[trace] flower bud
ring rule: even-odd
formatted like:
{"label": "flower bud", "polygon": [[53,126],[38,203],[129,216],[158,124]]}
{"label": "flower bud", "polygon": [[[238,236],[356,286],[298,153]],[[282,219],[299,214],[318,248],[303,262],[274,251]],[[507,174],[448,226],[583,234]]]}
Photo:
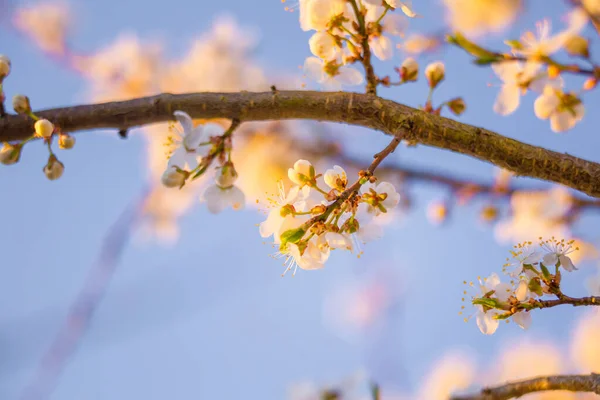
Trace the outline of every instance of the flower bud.
{"label": "flower bud", "polygon": [[589,78],[584,82],[583,89],[586,90],[591,90],[595,88],[597,86],[598,80],[597,78],[591,77],[593,78]]}
{"label": "flower bud", "polygon": [[43,170],[44,173],[49,180],[56,180],[60,178],[63,174],[64,170],[64,166],[54,155],[50,155],[47,163]]}
{"label": "flower bud", "polygon": [[489,223],[494,222],[498,217],[498,208],[492,205],[487,205],[481,209],[480,216],[480,217],[484,222]]}
{"label": "flower bud", "polygon": [[13,98],[12,103],[14,111],[19,114],[25,114],[31,112],[31,108],[29,99],[27,96],[21,95],[15,95]]}
{"label": "flower bud", "polygon": [[560,69],[558,66],[554,65],[549,65],[547,69],[548,77],[551,79],[555,79],[559,77],[560,73]]}
{"label": "flower bud", "polygon": [[439,83],[445,78],[445,65],[441,62],[434,62],[427,66],[425,71],[425,75],[429,83],[429,85],[432,89],[436,88]]}
{"label": "flower bud", "polygon": [[233,163],[228,162],[221,168],[221,172],[217,175],[216,180],[216,185],[223,189],[232,187],[237,179],[238,175],[234,167]]}
{"label": "flower bud", "polygon": [[161,182],[165,187],[172,188],[178,187],[179,188],[183,187],[188,176],[182,171],[174,167],[169,167],[163,174],[161,178]]}
{"label": "flower bud", "polygon": [[306,160],[297,160],[293,167],[288,169],[288,178],[294,183],[301,186],[306,184],[315,177],[315,173],[314,168],[310,162]]}
{"label": "flower bud", "polygon": [[7,165],[11,165],[16,163],[19,161],[22,145],[14,145],[5,142],[0,150],[0,163]]}
{"label": "flower bud", "polygon": [[50,138],[52,135],[54,131],[54,126],[49,120],[45,119],[41,119],[37,121],[36,122],[34,126],[35,132],[35,136],[45,138]]}
{"label": "flower bud", "polygon": [[569,38],[565,44],[565,49],[567,53],[573,56],[578,56],[586,58],[590,57],[589,56],[589,45],[588,40],[578,35],[574,35]]}
{"label": "flower bud", "polygon": [[7,56],[0,54],[0,82],[2,82],[3,78],[4,78],[10,74],[11,66],[11,62],[9,58]]}
{"label": "flower bud", "polygon": [[427,216],[430,222],[435,225],[439,225],[443,223],[446,219],[448,215],[448,208],[445,202],[439,201],[435,201],[430,203],[427,209]]}
{"label": "flower bud", "polygon": [[75,138],[72,136],[68,134],[64,133],[60,133],[58,142],[60,150],[61,149],[71,149],[74,147],[75,143]]}
{"label": "flower bud", "polygon": [[321,204],[315,206],[309,211],[314,215],[318,215],[324,213],[326,210],[326,206]]}
{"label": "flower bud", "polygon": [[418,80],[419,64],[415,59],[411,58],[407,58],[401,65],[399,70],[400,76],[401,81],[405,82],[414,81]]}
{"label": "flower bud", "polygon": [[466,105],[464,101],[461,97],[460,97],[449,100],[447,103],[447,105],[450,110],[453,114],[458,116],[465,112],[465,108],[466,110]]}

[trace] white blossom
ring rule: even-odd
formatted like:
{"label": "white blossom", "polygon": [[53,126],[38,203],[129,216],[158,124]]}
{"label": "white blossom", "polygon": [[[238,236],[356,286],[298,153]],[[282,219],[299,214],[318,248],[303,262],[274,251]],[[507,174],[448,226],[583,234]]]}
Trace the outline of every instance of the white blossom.
{"label": "white blossom", "polygon": [[319,31],[314,33],[309,40],[309,46],[311,51],[314,56],[318,57],[323,60],[328,61],[338,58],[341,50],[336,41],[334,37],[329,32],[323,31]]}
{"label": "white blossom", "polygon": [[547,81],[544,74],[537,74],[541,67],[541,63],[532,62],[522,63],[518,61],[506,61],[492,64],[492,68],[495,73],[503,82],[500,90],[498,94],[493,108],[495,112],[501,115],[508,115],[514,112],[518,107],[520,103],[520,96],[525,95],[529,88],[536,90],[542,90]]}
{"label": "white blossom", "polygon": [[323,176],[325,184],[327,184],[330,188],[335,189],[341,192],[344,190],[348,182],[347,176],[345,171],[341,166],[335,165],[333,169],[328,169]]}
{"label": "white blossom", "polygon": [[585,111],[583,104],[580,100],[573,95],[565,93],[561,90],[549,85],[545,87],[542,95],[537,98],[534,104],[535,115],[542,120],[549,119],[552,132],[560,132],[568,130],[574,127],[583,118]]}
{"label": "white blossom", "polygon": [[305,31],[312,30],[322,31],[326,29],[332,18],[345,12],[345,0],[300,0],[299,9],[299,14],[301,28]]}
{"label": "white blossom", "polygon": [[567,255],[579,249],[573,246],[574,241],[565,242],[564,240],[559,241],[552,239],[541,242],[541,246],[548,252],[543,257],[542,261],[544,265],[548,267],[553,266],[560,262],[560,266],[566,270],[571,272],[577,269],[573,264],[572,260]]}
{"label": "white blossom", "polygon": [[355,86],[361,84],[364,80],[363,74],[355,68],[348,66],[340,65],[335,62],[324,63],[323,60],[316,57],[308,57],[305,61],[304,66],[304,70],[307,76],[321,84],[329,90],[340,90],[344,86]]}
{"label": "white blossom", "polygon": [[226,188],[222,188],[215,184],[208,187],[204,192],[202,196],[202,200],[206,201],[207,207],[210,212],[214,214],[220,213],[228,207],[238,210],[244,208],[245,202],[245,195],[238,187],[234,186]]}
{"label": "white blossom", "polygon": [[191,117],[186,113],[182,111],[175,111],[174,115],[182,127],[182,131],[177,129],[175,131],[176,135],[169,137],[169,145],[171,148],[171,152],[168,165],[191,170],[195,169],[198,165],[201,158],[199,147],[200,144],[209,140],[210,136],[216,136],[222,134],[223,128],[216,124],[210,123],[194,127]]}

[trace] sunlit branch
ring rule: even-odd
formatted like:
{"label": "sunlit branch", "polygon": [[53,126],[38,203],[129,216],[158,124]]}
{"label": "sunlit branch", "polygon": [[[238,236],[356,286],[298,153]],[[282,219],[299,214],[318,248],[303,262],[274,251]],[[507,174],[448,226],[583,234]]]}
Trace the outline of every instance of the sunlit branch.
{"label": "sunlit branch", "polygon": [[[370,128],[394,135],[401,131],[402,126],[410,123],[411,127],[402,137],[407,141],[445,149],[471,156],[509,170],[520,176],[525,176],[559,183],[595,197],[600,197],[600,164],[517,141],[488,130],[439,116],[432,115],[402,104],[365,94],[299,91],[264,92],[166,94],[118,102],[77,106],[40,111],[36,111],[36,115],[50,120],[65,132],[107,128],[119,130],[155,123],[174,120],[173,111],[182,109],[194,118],[222,118],[252,121],[303,119],[345,123]],[[9,115],[0,119],[0,142],[29,138],[33,130],[33,122],[25,116]]]}
{"label": "sunlit branch", "polygon": [[517,398],[530,393],[556,390],[576,392],[590,392],[600,394],[600,374],[591,373],[590,375],[564,375],[540,377],[521,381],[508,383],[500,386],[485,388],[476,394],[452,397],[451,400],[507,400],[513,398]]}

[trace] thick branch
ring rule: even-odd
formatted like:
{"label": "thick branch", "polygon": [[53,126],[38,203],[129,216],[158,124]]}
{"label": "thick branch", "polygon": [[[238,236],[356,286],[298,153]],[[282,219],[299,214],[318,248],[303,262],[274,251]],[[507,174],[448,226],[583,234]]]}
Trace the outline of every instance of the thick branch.
{"label": "thick branch", "polygon": [[[236,93],[201,93],[174,95],[166,94],[120,102],[78,106],[35,112],[41,117],[49,119],[66,132],[103,128],[126,129],[147,124],[173,120],[173,110],[185,111],[195,118],[236,118],[242,121],[254,121],[296,119],[306,119],[345,123],[375,129],[391,135],[397,134],[408,121],[412,126],[403,137],[408,141],[450,150],[486,161],[513,172],[517,175],[533,177],[565,185],[595,197],[600,197],[600,164],[530,145],[505,137],[494,132],[423,112],[407,106],[367,94],[299,91],[275,91],[259,93],[244,92]],[[0,141],[24,139],[33,133],[33,123],[27,117],[11,115],[0,119]]]}
{"label": "thick branch", "polygon": [[507,400],[513,398],[517,398],[529,393],[544,391],[557,390],[576,392],[592,392],[600,395],[600,374],[593,373],[589,375],[569,375],[540,377],[516,382],[508,383],[504,385],[491,388],[485,388],[479,394],[452,397],[452,400]]}

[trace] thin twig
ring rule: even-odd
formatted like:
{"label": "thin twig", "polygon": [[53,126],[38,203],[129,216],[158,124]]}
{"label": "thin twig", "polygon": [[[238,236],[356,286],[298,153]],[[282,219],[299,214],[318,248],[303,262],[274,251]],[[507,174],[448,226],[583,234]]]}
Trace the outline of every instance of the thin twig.
{"label": "thin twig", "polygon": [[367,83],[366,90],[367,94],[377,95],[377,89],[378,79],[374,72],[374,68],[371,61],[371,51],[369,41],[369,37],[364,16],[357,3],[356,0],[350,0],[350,3],[353,9],[357,19],[360,37],[361,41],[362,53],[361,61],[364,67]]}

